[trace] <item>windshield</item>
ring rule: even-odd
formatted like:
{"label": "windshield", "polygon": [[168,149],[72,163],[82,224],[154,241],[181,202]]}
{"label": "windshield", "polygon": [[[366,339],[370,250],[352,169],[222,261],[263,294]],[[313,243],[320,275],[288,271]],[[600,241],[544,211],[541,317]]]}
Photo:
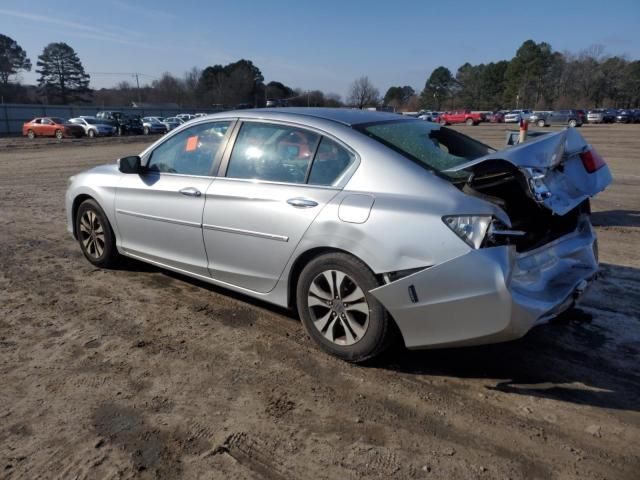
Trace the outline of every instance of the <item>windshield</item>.
{"label": "windshield", "polygon": [[443,172],[450,169],[495,151],[491,147],[449,128],[441,127],[434,123],[412,120],[383,122],[354,127],[371,138],[376,140],[422,166],[450,180],[454,180],[468,177],[468,172]]}

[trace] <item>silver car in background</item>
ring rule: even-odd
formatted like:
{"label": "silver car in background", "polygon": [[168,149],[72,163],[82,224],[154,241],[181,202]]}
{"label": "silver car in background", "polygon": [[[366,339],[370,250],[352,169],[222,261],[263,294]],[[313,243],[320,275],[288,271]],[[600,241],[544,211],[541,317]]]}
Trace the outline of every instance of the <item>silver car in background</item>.
{"label": "silver car in background", "polygon": [[112,125],[105,123],[96,117],[86,116],[79,117],[70,119],[69,122],[83,127],[86,136],[92,138],[98,136],[111,136],[116,134],[117,128]]}
{"label": "silver car in background", "polygon": [[72,177],[66,196],[68,231],[76,238],[87,260],[100,267],[112,267],[122,254],[297,311],[309,335],[325,350],[348,361],[363,361],[384,351],[396,328],[408,349],[486,344],[519,338],[535,325],[571,307],[598,270],[596,238],[590,219],[589,198],[604,189],[612,179],[606,163],[575,129],[562,130],[498,151],[454,130],[421,120],[386,113],[343,109],[286,108],[225,112],[193,120],[153,144],[140,154],[122,158],[115,164],[100,166]]}

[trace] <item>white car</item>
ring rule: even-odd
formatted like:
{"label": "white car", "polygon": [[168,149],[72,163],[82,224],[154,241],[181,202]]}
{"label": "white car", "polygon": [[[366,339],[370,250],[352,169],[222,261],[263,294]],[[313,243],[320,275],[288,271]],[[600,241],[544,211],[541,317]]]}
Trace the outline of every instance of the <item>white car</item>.
{"label": "white car", "polygon": [[439,113],[434,111],[422,111],[418,116],[418,118],[423,120],[432,122],[436,122],[436,120],[439,115]]}
{"label": "white car", "polygon": [[521,110],[513,110],[506,114],[505,113],[504,122],[507,123],[518,123],[522,120],[527,120],[529,116],[533,113],[532,111],[527,109]]}

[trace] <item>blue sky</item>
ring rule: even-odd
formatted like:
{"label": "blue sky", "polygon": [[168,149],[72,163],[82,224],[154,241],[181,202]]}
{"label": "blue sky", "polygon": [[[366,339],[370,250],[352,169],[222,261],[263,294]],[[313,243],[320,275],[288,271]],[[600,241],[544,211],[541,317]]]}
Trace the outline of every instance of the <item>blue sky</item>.
{"label": "blue sky", "polygon": [[22,75],[25,83],[36,83],[35,62],[48,42],[64,41],[75,49],[91,78],[93,88],[111,86],[122,80],[133,81],[131,73],[139,71],[143,83],[150,82],[166,71],[181,75],[189,68],[228,63],[243,58],[252,60],[262,71],[267,81],[278,80],[290,86],[338,93],[344,97],[352,80],[366,74],[383,94],[391,85],[410,85],[420,91],[430,73],[438,65],[445,65],[453,71],[464,62],[479,63],[511,58],[520,44],[528,38],[549,42],[555,50],[576,52],[592,44],[602,44],[607,54],[624,54],[630,59],[640,59],[640,0],[523,1],[479,0],[432,1],[318,0],[221,1],[211,0],[96,0],[87,2],[63,0],[3,0],[0,4],[0,33],[13,37],[26,50],[34,66],[33,72]]}

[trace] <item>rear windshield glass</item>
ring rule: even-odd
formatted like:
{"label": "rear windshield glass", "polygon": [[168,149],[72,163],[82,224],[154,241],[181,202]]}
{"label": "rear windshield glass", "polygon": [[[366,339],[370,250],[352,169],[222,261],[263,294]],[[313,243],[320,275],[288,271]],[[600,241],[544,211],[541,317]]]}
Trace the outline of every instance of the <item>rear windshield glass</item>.
{"label": "rear windshield glass", "polygon": [[371,138],[402,154],[406,157],[424,167],[435,172],[441,176],[451,179],[458,179],[468,177],[468,172],[449,173],[445,171],[495,151],[491,147],[449,128],[443,127],[436,124],[419,120],[409,120],[405,121],[395,121],[361,125],[354,127]]}

